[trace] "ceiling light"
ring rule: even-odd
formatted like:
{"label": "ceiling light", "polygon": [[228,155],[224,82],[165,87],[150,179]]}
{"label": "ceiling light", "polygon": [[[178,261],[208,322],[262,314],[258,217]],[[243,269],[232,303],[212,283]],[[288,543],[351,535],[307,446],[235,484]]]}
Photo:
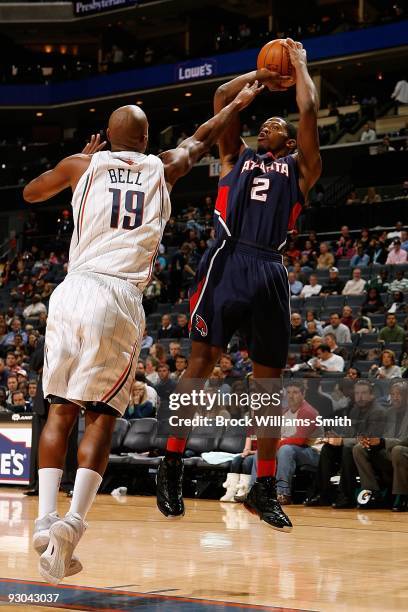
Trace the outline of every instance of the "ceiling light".
{"label": "ceiling light", "polygon": [[36,115],[38,117],[42,117],[43,116],[43,112],[37,112]]}

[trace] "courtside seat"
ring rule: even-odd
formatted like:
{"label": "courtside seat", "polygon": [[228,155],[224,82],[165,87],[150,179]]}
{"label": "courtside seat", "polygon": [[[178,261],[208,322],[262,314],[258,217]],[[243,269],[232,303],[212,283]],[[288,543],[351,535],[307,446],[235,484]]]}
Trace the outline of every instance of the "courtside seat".
{"label": "courtside seat", "polygon": [[203,452],[210,452],[218,449],[220,441],[224,431],[224,427],[218,427],[200,426],[192,429],[187,441],[186,450],[186,457],[200,457]]}
{"label": "courtside seat", "polygon": [[128,431],[130,427],[130,423],[125,419],[121,418],[117,418],[116,421],[111,444],[111,453],[117,453],[121,450],[123,442]]}
{"label": "courtside seat", "polygon": [[144,418],[140,419],[135,419],[131,420],[129,429],[123,441],[122,448],[122,452],[127,453],[140,453],[149,451],[152,445],[157,429],[157,420],[153,418]]}

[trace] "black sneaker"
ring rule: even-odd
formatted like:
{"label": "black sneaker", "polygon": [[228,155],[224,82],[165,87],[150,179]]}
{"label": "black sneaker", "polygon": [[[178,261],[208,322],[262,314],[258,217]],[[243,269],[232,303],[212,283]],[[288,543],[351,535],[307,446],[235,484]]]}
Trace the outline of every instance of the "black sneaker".
{"label": "black sneaker", "polygon": [[288,532],[292,530],[292,524],[289,518],[283,511],[280,504],[277,499],[276,479],[272,477],[266,477],[256,481],[249,492],[247,497],[244,503],[244,507],[251,513],[256,515],[274,529],[281,531]]}
{"label": "black sneaker", "polygon": [[408,510],[408,495],[403,495],[401,494],[396,496],[392,510],[394,512],[407,512]]}
{"label": "black sneaker", "polygon": [[178,458],[170,459],[164,456],[159,465],[156,477],[156,482],[157,488],[156,492],[157,498],[157,506],[161,513],[168,518],[181,518],[185,513],[184,503],[182,495],[182,490],[184,466],[182,459]]}

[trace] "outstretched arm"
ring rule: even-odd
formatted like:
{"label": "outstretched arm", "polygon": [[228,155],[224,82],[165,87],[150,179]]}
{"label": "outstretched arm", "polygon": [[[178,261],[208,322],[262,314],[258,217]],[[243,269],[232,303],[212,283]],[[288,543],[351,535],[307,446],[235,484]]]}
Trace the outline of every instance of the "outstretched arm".
{"label": "outstretched arm", "polygon": [[28,183],[23,190],[23,196],[26,201],[30,203],[35,203],[45,201],[69,187],[74,190],[79,179],[88,167],[91,159],[90,155],[82,154],[77,154],[66,158],[59,162],[55,168],[45,172]]}
{"label": "outstretched arm", "polygon": [[319,107],[318,95],[314,84],[308,72],[306,52],[302,44],[287,38],[282,44],[288,49],[290,59],[296,74],[296,99],[300,115],[297,138],[298,162],[300,177],[300,188],[306,199],[308,193],[320,176],[322,167],[319,149],[319,140],[317,122],[317,115]]}
{"label": "outstretched arm", "polygon": [[228,105],[208,121],[200,126],[193,135],[185,140],[176,148],[165,152],[160,155],[164,165],[166,181],[172,185],[181,177],[188,173],[192,167],[217,141],[222,132],[238,113],[251,103],[264,87],[256,81],[252,85],[246,84]]}
{"label": "outstretched arm", "polygon": [[[233,99],[246,83],[252,84],[257,80],[262,83],[272,91],[281,91],[285,90],[295,81],[290,77],[282,77],[279,73],[274,73],[264,68],[259,70],[253,71],[240,76],[222,85],[216,90],[214,98],[214,112],[217,113],[227,105]],[[222,166],[221,176],[227,174],[230,170],[246,145],[241,136],[241,126],[238,114],[230,122],[227,129],[221,135],[218,142],[219,146],[220,158]]]}

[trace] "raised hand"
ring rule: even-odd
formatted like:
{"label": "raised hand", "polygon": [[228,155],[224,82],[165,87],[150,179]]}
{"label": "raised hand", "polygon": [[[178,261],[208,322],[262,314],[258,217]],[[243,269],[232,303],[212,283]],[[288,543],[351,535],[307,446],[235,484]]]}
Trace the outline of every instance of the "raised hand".
{"label": "raised hand", "polygon": [[97,134],[92,134],[89,142],[87,142],[83,150],[82,149],[82,154],[92,154],[100,151],[106,146],[107,142],[108,141],[102,141],[101,143],[101,137],[99,133]]}
{"label": "raised hand", "polygon": [[251,86],[248,82],[236,96],[235,101],[239,106],[239,110],[242,110],[247,107],[264,88],[264,85],[260,84],[257,79]]}
{"label": "raised hand", "polygon": [[279,73],[271,71],[266,68],[262,68],[256,71],[257,79],[262,83],[271,91],[284,91],[295,83],[295,79],[290,76],[283,76]]}
{"label": "raised hand", "polygon": [[288,51],[291,62],[296,71],[297,66],[303,64],[307,65],[307,58],[306,51],[301,43],[297,42],[290,38],[287,38],[281,43]]}

